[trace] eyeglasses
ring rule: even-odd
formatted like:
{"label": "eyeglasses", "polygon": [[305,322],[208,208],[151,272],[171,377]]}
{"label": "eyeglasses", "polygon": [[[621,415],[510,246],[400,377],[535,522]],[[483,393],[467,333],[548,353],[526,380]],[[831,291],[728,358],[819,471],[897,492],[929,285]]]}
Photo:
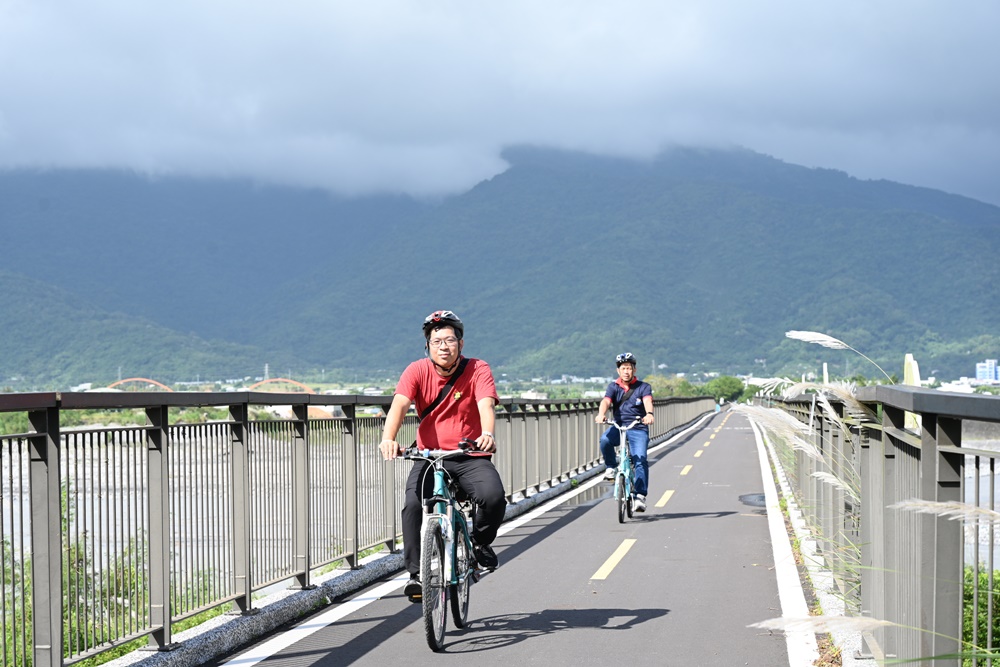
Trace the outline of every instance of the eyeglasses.
{"label": "eyeglasses", "polygon": [[432,339],[428,341],[429,347],[439,348],[447,346],[448,347],[453,347],[458,343],[458,339],[455,337],[447,337],[449,338],[437,339]]}

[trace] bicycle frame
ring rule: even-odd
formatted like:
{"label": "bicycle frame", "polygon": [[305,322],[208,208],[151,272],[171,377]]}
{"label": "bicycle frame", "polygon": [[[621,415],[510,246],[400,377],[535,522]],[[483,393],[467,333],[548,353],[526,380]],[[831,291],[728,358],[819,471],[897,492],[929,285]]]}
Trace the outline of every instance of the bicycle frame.
{"label": "bicycle frame", "polygon": [[633,509],[634,469],[632,463],[632,455],[626,432],[641,424],[641,419],[636,418],[628,426],[623,426],[612,419],[606,421],[606,423],[616,428],[619,433],[619,442],[617,454],[618,462],[615,478],[614,496],[618,504],[618,510],[619,522],[623,522],[626,511],[629,518],[632,517]]}
{"label": "bicycle frame", "polygon": [[422,539],[428,533],[425,529],[428,523],[437,521],[441,528],[447,557],[444,563],[444,579],[452,586],[460,582],[457,570],[457,556],[455,544],[457,538],[464,541],[469,552],[472,553],[471,531],[471,513],[453,494],[449,484],[449,477],[443,466],[443,460],[451,456],[465,454],[465,450],[417,450],[417,455],[410,455],[405,458],[424,460],[429,462],[434,477],[433,494],[424,500],[421,534]]}
{"label": "bicycle frame", "polygon": [[[423,450],[411,449],[404,453],[404,458],[428,462],[421,474],[433,474],[432,493],[423,499],[420,551],[420,576],[422,587],[421,600],[426,638],[431,649],[438,652],[443,648],[447,611],[450,602],[452,617],[456,627],[463,628],[468,625],[470,587],[477,579],[477,568],[472,540],[472,501],[459,498],[460,489],[444,467],[444,458],[468,454],[468,447],[476,445],[471,441],[462,439],[458,450]],[[420,490],[425,489],[426,477],[418,481]]]}

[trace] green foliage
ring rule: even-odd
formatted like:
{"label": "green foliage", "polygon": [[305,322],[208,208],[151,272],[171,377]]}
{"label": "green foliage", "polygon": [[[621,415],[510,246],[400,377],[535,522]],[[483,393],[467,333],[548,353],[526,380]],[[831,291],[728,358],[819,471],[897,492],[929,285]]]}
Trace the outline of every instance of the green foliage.
{"label": "green foliage", "polygon": [[[978,582],[971,566],[966,566],[964,575],[963,612],[963,646],[973,646],[986,647],[989,628],[989,619],[992,619],[992,635],[995,643],[1000,637],[1000,590],[990,587],[990,571],[982,567],[978,574]],[[1000,585],[1000,570],[992,573],[994,586]],[[978,605],[978,617],[973,618],[974,605]],[[964,664],[973,664],[969,658],[965,658]],[[976,633],[974,642],[973,640],[973,628]]]}
{"label": "green foliage", "polygon": [[14,412],[6,413],[0,412],[0,435],[7,435],[17,433],[27,433],[32,431],[27,413],[19,412]]}
{"label": "green foliage", "polygon": [[743,395],[745,389],[744,384],[740,379],[730,376],[722,376],[714,378],[704,385],[703,390],[708,394],[714,397],[718,403],[720,398],[730,402],[735,401]]}
{"label": "green foliage", "polygon": [[[106,425],[114,423],[129,426],[141,426],[146,424],[146,416],[143,410],[121,409],[123,410],[65,410],[60,412],[60,428]],[[187,424],[206,423],[210,421],[224,421],[230,417],[227,408],[209,407],[199,407],[197,408],[170,408],[170,422],[176,424]],[[28,433],[33,431],[27,413],[15,412],[13,413],[0,413],[0,435],[18,433]],[[261,412],[254,412],[255,415],[266,414]]]}
{"label": "green foliage", "polygon": [[[3,665],[30,664],[32,647],[31,624],[32,620],[31,593],[32,586],[30,561],[23,563],[15,559],[13,546],[9,540],[4,538],[2,543],[3,567],[3,608],[4,612]],[[23,636],[20,629],[23,625],[28,631]]]}
{"label": "green foliage", "polygon": [[675,396],[678,397],[690,397],[704,395],[705,393],[701,388],[694,385],[685,378],[674,376],[667,377],[662,375],[650,375],[643,379],[650,384],[654,393],[654,397],[659,398]]}

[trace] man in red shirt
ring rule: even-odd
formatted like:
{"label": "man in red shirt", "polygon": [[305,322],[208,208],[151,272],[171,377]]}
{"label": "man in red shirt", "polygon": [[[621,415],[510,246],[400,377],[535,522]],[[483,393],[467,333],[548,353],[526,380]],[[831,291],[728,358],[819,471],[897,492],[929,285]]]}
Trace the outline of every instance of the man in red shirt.
{"label": "man in red shirt", "polygon": [[[475,450],[466,455],[447,458],[443,464],[477,506],[473,534],[475,556],[482,567],[492,569],[498,565],[497,556],[491,547],[504,516],[506,500],[501,478],[490,460],[497,444],[493,432],[495,420],[494,407],[498,399],[490,367],[485,361],[462,357],[464,325],[452,311],[443,310],[434,312],[425,319],[423,327],[427,357],[411,363],[404,371],[396,387],[393,400],[386,417],[380,449],[385,459],[393,459],[402,451],[396,437],[411,402],[420,416],[434,403],[452,377],[459,375],[442,400],[420,421],[417,434],[419,448],[455,450],[463,438],[475,441]],[[404,564],[411,577],[403,592],[413,601],[420,601],[422,592],[419,575],[422,498],[433,493],[433,477],[423,474],[428,463],[415,461],[408,477],[402,514]]]}

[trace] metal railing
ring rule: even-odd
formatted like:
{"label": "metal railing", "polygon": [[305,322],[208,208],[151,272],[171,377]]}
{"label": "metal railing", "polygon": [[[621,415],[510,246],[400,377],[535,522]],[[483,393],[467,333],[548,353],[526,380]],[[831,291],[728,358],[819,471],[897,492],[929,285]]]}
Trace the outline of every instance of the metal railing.
{"label": "metal railing", "polygon": [[917,661],[943,655],[934,664],[950,665],[967,664],[1000,664],[994,627],[999,623],[1000,600],[994,579],[998,543],[996,493],[998,487],[997,460],[1000,456],[1000,397],[952,394],[898,385],[860,388],[856,398],[871,410],[874,419],[856,419],[841,401],[831,398],[825,411],[810,393],[791,400],[763,399],[764,404],[782,408],[809,426],[811,447],[786,448],[786,471],[797,500],[853,613],[891,623],[865,633],[866,645],[874,657]]}
{"label": "metal railing", "polygon": [[[138,639],[161,651],[172,646],[174,623],[229,602],[241,613],[253,613],[254,593],[273,586],[309,587],[318,569],[341,562],[355,568],[363,551],[383,545],[394,551],[401,536],[400,519],[406,467],[382,460],[377,447],[385,419],[359,411],[365,406],[388,407],[392,397],[331,396],[263,393],[161,393],[0,394],[0,411],[25,413],[30,427],[25,432],[1,435],[4,591],[1,603],[3,665],[68,665]],[[503,399],[498,407],[496,431],[500,447],[494,459],[512,503],[598,465],[597,400],[554,401]],[[711,397],[657,399],[651,437],[658,438],[714,408]],[[62,428],[63,416],[79,410],[142,410],[145,425]],[[198,423],[171,422],[181,408],[228,409],[228,419]],[[399,434],[400,442],[414,439],[417,419],[410,415]],[[276,417],[256,410],[280,405],[289,416]]]}

